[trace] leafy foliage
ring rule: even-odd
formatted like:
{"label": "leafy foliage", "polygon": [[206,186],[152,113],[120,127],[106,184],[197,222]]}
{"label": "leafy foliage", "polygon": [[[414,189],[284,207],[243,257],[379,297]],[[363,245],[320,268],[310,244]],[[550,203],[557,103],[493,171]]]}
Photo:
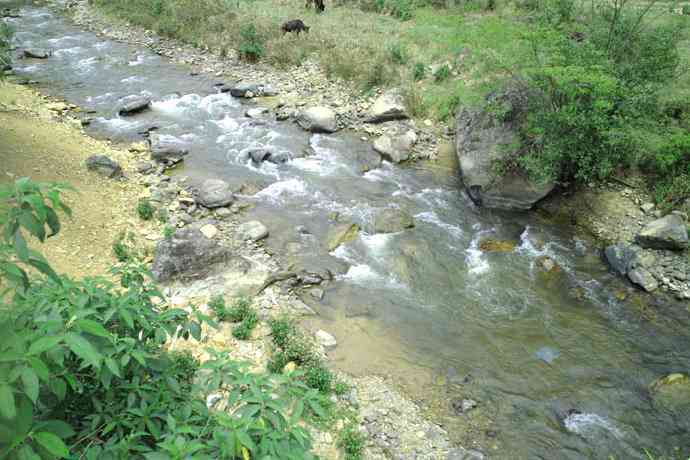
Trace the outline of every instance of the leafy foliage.
{"label": "leafy foliage", "polygon": [[413,71],[413,77],[414,81],[418,81],[424,79],[426,75],[426,66],[424,63],[418,62],[414,64]]}
{"label": "leafy foliage", "polygon": [[[267,458],[310,459],[310,438],[301,419],[325,416],[323,395],[292,376],[249,373],[245,365],[233,361],[224,353],[214,353],[211,359],[200,365],[191,354],[167,351],[166,343],[174,336],[201,338],[202,322],[215,325],[201,314],[169,308],[159,302],[161,295],[149,280],[148,273],[133,257],[112,270],[120,286],[101,278],[74,280],[55,274],[40,256],[26,247],[24,230],[41,241],[60,230],[56,210],[70,211],[60,198],[61,186],[35,184],[27,179],[20,179],[11,186],[0,189],[2,244],[0,255],[1,278],[13,295],[0,296],[0,431],[0,457],[11,459],[39,458],[134,459],[234,459]],[[49,277],[33,280],[24,269],[34,267]],[[201,371],[204,379],[194,378]]]}
{"label": "leafy foliage", "polygon": [[291,362],[304,368],[303,380],[309,387],[317,389],[323,393],[331,393],[335,378],[325,365],[322,359],[316,351],[314,345],[297,327],[293,320],[285,316],[269,320],[273,343],[276,348],[268,365],[270,372],[281,373],[287,364]]}
{"label": "leafy foliage", "polygon": [[258,60],[264,53],[264,47],[262,38],[259,35],[254,24],[243,24],[240,28],[240,40],[239,51],[241,56],[247,60],[252,61]]}
{"label": "leafy foliage", "polygon": [[360,460],[362,457],[362,451],[364,447],[365,438],[359,431],[356,425],[351,424],[345,427],[340,433],[338,441],[338,445],[345,453],[346,460]]}
{"label": "leafy foliage", "polygon": [[678,49],[679,29],[675,23],[657,23],[648,17],[650,6],[639,8],[626,0],[619,0],[582,9],[571,0],[551,0],[541,3],[534,28],[524,36],[533,49],[533,63],[524,72],[530,96],[529,114],[522,128],[523,153],[516,163],[535,179],[546,181],[572,181],[584,183],[606,179],[622,168],[637,166],[645,167],[655,175],[664,175],[671,164],[674,171],[687,171],[690,158],[687,133],[672,127],[678,124],[664,115],[658,96],[664,84],[676,77],[680,61]]}

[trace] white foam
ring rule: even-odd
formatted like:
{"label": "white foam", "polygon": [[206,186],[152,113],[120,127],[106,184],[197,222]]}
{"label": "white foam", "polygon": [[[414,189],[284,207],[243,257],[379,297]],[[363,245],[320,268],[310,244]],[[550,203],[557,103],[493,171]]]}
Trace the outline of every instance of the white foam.
{"label": "white foam", "polygon": [[486,233],[493,231],[491,230],[480,230],[481,226],[479,223],[473,225],[473,229],[478,230],[466,251],[466,255],[465,260],[469,270],[469,273],[476,275],[485,273],[490,270],[490,266],[485,255],[478,247],[481,236]]}
{"label": "white foam", "polygon": [[77,40],[79,37],[75,36],[68,35],[58,38],[48,39],[47,42],[52,45],[57,45],[65,41]]}
{"label": "white foam", "polygon": [[95,120],[98,124],[106,125],[109,129],[118,132],[132,131],[142,124],[140,122],[132,121],[127,120],[122,118],[114,118],[108,119],[100,117]]}
{"label": "white foam", "polygon": [[137,66],[142,64],[145,63],[146,59],[147,58],[143,55],[137,55],[135,60],[131,61],[128,62],[128,65],[131,66]]}
{"label": "white foam", "polygon": [[598,430],[604,429],[618,439],[620,439],[623,435],[609,420],[597,414],[591,413],[581,413],[579,414],[572,414],[566,417],[564,421],[564,424],[567,430],[580,435],[587,437],[594,434]]}
{"label": "white foam", "polygon": [[445,230],[449,233],[456,238],[461,238],[464,233],[460,227],[447,223],[443,221],[437,216],[435,212],[431,211],[427,211],[415,215],[414,217],[419,220],[435,225]]}
{"label": "white foam", "polygon": [[95,96],[90,96],[86,98],[86,102],[89,103],[97,103],[110,100],[113,98],[114,94],[110,92],[101,95]]}
{"label": "white foam", "polygon": [[146,77],[140,76],[132,76],[119,80],[122,82],[120,83],[129,84],[138,83],[146,81]]}
{"label": "white foam", "polygon": [[268,199],[269,201],[276,202],[282,202],[286,197],[307,196],[307,184],[302,180],[294,178],[273,183],[256,194],[255,196]]}
{"label": "white foam", "polygon": [[108,48],[112,45],[111,44],[110,42],[105,42],[98,42],[93,45],[94,48],[101,50]]}
{"label": "white foam", "polygon": [[152,108],[157,111],[174,118],[185,118],[189,111],[199,107],[201,99],[200,95],[193,94],[189,94],[181,97],[172,97],[157,101],[152,102]]}
{"label": "white foam", "polygon": [[90,57],[79,60],[75,65],[75,68],[81,73],[87,73],[93,70],[93,66],[98,62],[98,57]]}
{"label": "white foam", "polygon": [[[226,132],[234,133],[238,129],[240,125],[237,120],[229,116],[226,116],[220,120],[213,120],[213,123],[217,125],[220,129]],[[221,143],[227,140],[230,137],[226,135],[222,135],[217,139],[216,143]]]}
{"label": "white foam", "polygon": [[198,103],[199,108],[207,112],[214,118],[219,118],[225,115],[227,111],[234,107],[238,104],[229,94],[223,93],[213,94],[202,98]]}
{"label": "white foam", "polygon": [[380,255],[384,250],[393,237],[394,234],[375,234],[371,235],[367,234],[361,234],[360,238],[363,243],[373,255]]}
{"label": "white foam", "polygon": [[384,282],[385,278],[381,275],[373,270],[369,265],[364,264],[350,265],[350,267],[345,275],[343,275],[343,279],[350,281],[356,284],[365,285],[370,285],[371,282]]}
{"label": "white foam", "polygon": [[75,55],[85,51],[84,47],[78,46],[74,46],[76,47],[66,48],[60,49],[54,52],[54,55],[58,56]]}

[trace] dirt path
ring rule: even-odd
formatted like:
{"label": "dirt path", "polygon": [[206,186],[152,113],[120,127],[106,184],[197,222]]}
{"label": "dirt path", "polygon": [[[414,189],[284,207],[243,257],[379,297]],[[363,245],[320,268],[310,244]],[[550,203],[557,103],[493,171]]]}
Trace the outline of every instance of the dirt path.
{"label": "dirt path", "polygon": [[65,197],[74,214],[72,219],[63,218],[63,231],[56,237],[48,241],[41,250],[58,272],[74,276],[105,274],[114,261],[112,255],[112,244],[116,235],[125,228],[137,225],[134,209],[138,193],[137,186],[128,182],[106,179],[86,170],[84,162],[87,157],[94,154],[105,154],[118,161],[126,172],[132,155],[86,136],[72,119],[58,117],[53,104],[31,89],[7,82],[0,83],[0,182],[8,182],[26,175],[39,182],[58,181],[70,183],[78,191],[68,193]]}

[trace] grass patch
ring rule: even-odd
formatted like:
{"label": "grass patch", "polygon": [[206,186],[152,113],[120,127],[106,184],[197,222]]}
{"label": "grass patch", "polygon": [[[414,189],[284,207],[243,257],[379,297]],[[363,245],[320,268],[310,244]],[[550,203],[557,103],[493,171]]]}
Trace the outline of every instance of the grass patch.
{"label": "grass patch", "polygon": [[276,373],[281,373],[287,364],[291,362],[301,367],[304,373],[302,378],[307,386],[318,390],[322,393],[327,394],[333,391],[333,386],[337,384],[333,375],[316,351],[314,343],[303,334],[292,319],[286,316],[280,316],[269,321],[274,350],[272,357],[268,364],[269,371]]}
{"label": "grass patch", "polygon": [[140,219],[147,221],[153,218],[155,213],[155,209],[151,203],[148,199],[143,198],[138,201],[136,209],[137,214]]}
{"label": "grass patch", "polygon": [[350,424],[344,428],[339,434],[338,439],[338,446],[344,451],[346,460],[360,460],[362,457],[362,453],[364,446],[365,440],[364,436],[360,432],[355,424]]}

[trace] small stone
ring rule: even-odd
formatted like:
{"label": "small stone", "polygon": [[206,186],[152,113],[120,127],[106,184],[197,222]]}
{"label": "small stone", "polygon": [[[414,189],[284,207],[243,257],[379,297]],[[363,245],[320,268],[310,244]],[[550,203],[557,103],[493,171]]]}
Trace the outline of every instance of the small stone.
{"label": "small stone", "polygon": [[258,241],[267,237],[268,237],[269,233],[268,229],[259,221],[250,221],[244,223],[237,228],[237,232],[240,237],[245,240]]}
{"label": "small stone", "polygon": [[641,210],[646,214],[647,214],[654,210],[656,208],[655,207],[654,203],[648,202],[647,203],[643,203],[640,207]]}
{"label": "small stone", "polygon": [[316,288],[309,290],[310,296],[319,301],[323,299],[324,295],[324,293],[323,289],[317,288]]}
{"label": "small stone", "polygon": [[648,292],[651,292],[655,290],[659,287],[659,283],[657,281],[650,272],[643,268],[637,268],[628,272],[628,277],[630,281],[638,285]]}
{"label": "small stone", "polygon": [[86,158],[86,165],[88,170],[97,172],[99,174],[109,178],[116,178],[122,176],[122,168],[117,162],[104,155],[94,155]]}
{"label": "small stone", "polygon": [[208,208],[215,208],[227,206],[234,201],[234,196],[228,183],[218,179],[207,179],[202,185],[199,191],[199,200],[202,205]]}
{"label": "small stone", "polygon": [[208,224],[206,225],[205,225],[200,228],[200,232],[206,237],[210,239],[214,238],[218,233],[219,231],[214,225]]}
{"label": "small stone", "polygon": [[329,349],[337,347],[337,342],[335,337],[329,333],[323,330],[318,330],[315,334],[316,339],[318,343],[322,345],[325,349]]}

